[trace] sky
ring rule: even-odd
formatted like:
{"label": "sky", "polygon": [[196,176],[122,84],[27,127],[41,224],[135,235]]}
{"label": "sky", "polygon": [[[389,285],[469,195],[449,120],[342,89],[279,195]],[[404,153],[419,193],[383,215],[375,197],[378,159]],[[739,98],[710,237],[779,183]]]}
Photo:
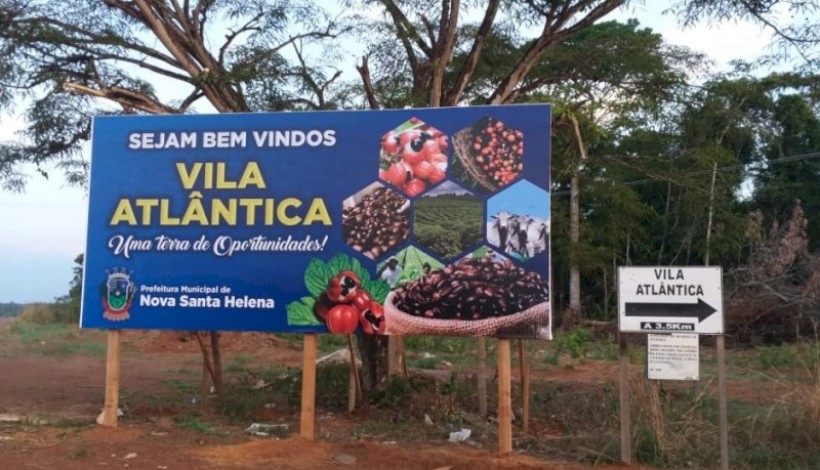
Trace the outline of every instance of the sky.
{"label": "sky", "polygon": [[[83,189],[66,185],[58,171],[50,171],[52,177],[47,180],[33,172],[33,168],[25,168],[32,175],[24,194],[19,194],[0,191],[0,302],[12,302],[23,303],[52,300],[68,293],[75,257],[84,251],[87,215],[87,196]],[[637,18],[642,25],[662,34],[669,43],[686,46],[696,51],[704,52],[715,61],[716,69],[725,68],[731,60],[739,58],[750,59],[766,51],[772,36],[753,24],[731,22],[708,24],[682,29],[672,15],[662,15],[663,10],[670,2],[660,2],[653,0],[634,5],[606,18],[622,20]],[[0,141],[14,140],[16,131],[24,126],[19,115],[2,115],[0,119]]]}

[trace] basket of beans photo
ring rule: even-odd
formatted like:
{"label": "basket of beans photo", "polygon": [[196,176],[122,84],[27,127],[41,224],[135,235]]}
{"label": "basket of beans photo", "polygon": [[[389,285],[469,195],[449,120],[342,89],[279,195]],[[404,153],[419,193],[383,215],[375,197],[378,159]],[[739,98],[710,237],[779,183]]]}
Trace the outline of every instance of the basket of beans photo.
{"label": "basket of beans photo", "polygon": [[549,338],[549,290],[547,282],[537,273],[524,271],[509,260],[498,261],[491,257],[472,258],[468,257],[399,287],[388,295],[384,305],[384,313],[391,334],[406,335],[438,335],[515,337],[541,339]]}

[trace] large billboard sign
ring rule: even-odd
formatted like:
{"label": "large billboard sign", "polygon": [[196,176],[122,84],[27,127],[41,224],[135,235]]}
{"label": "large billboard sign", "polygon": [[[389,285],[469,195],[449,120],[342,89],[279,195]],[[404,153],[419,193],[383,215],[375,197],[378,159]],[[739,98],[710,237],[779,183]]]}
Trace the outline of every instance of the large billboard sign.
{"label": "large billboard sign", "polygon": [[115,329],[166,329],[389,334],[476,335],[515,338],[550,338],[550,235],[549,172],[550,108],[546,105],[526,105],[405,110],[177,116],[133,116],[101,117],[94,119],[89,206],[81,327]]}

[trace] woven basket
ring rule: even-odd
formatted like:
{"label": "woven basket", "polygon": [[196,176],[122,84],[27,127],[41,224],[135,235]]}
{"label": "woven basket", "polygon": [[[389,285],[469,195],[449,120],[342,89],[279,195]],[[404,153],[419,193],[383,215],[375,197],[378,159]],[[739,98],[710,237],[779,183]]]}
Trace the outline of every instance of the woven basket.
{"label": "woven basket", "polygon": [[[454,137],[453,142],[454,153],[472,179],[486,191],[492,192],[499,188],[499,185],[477,166],[473,159],[471,150],[474,133],[474,126],[458,132]],[[481,122],[486,122],[486,116]]]}
{"label": "woven basket", "polygon": [[459,336],[489,336],[509,338],[542,339],[551,339],[549,324],[550,316],[550,306],[549,302],[537,304],[525,310],[510,315],[473,320],[433,319],[408,314],[398,309],[393,303],[394,291],[387,295],[384,305],[384,313],[387,326],[387,333],[395,335],[436,335]]}

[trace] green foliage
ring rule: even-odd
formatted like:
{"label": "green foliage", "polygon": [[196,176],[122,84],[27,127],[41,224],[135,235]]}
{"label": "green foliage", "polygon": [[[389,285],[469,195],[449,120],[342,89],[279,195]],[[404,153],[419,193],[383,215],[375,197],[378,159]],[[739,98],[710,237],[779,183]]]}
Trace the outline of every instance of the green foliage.
{"label": "green foliage", "polygon": [[[299,49],[335,37],[348,28],[333,20],[314,2],[286,0],[226,0],[164,5],[160,14],[153,10],[157,5],[142,7],[118,1],[101,6],[99,0],[75,0],[70,2],[5,0],[0,3],[0,50],[6,62],[0,69],[0,109],[22,111],[27,118],[26,139],[0,145],[0,187],[19,189],[26,183],[17,166],[24,162],[35,163],[42,173],[43,163],[57,163],[72,183],[86,184],[89,164],[82,158],[83,145],[91,136],[91,116],[115,113],[180,114],[190,112],[195,102],[204,99],[220,112],[298,109],[330,109],[343,100],[345,91],[330,86],[335,78],[327,65],[335,54],[319,54],[324,62],[311,65],[300,52],[292,62],[283,52],[294,45],[291,35],[299,37]],[[161,81],[172,84],[178,94],[166,100],[154,88]]]}
{"label": "green foliage", "polygon": [[547,358],[547,362],[551,364],[557,364],[562,355],[567,355],[573,359],[581,359],[587,356],[592,340],[590,332],[582,328],[578,328],[570,331],[559,331],[555,333],[553,340],[551,353]]}
{"label": "green foliage", "polygon": [[178,379],[166,379],[168,380],[163,380],[163,384],[166,385],[172,389],[183,393],[187,395],[195,395],[199,393],[199,384],[192,381],[186,381]]}
{"label": "green foliage", "polygon": [[26,353],[52,357],[65,357],[73,355],[105,356],[106,347],[96,332],[83,332],[78,330],[76,326],[49,321],[44,323],[35,323],[26,321],[22,318],[15,321],[8,330],[19,339],[26,348]]}
{"label": "green foliage", "polygon": [[816,70],[818,61],[817,48],[820,44],[820,38],[816,26],[816,15],[820,6],[816,1],[788,0],[765,0],[747,1],[725,0],[687,0],[673,3],[671,10],[682,19],[685,25],[689,26],[701,21],[748,21],[772,33],[772,43],[768,47],[771,51],[765,58],[765,62],[769,67],[774,63],[784,63],[795,68],[795,63],[805,70]]}
{"label": "green foliage", "polygon": [[424,197],[417,201],[414,212],[414,234],[418,244],[445,258],[451,258],[461,254],[481,241],[484,220],[483,215],[483,202],[469,195],[441,195],[433,197]]}
{"label": "green foliage", "polygon": [[206,435],[217,436],[227,436],[227,432],[221,431],[207,423],[199,413],[195,412],[190,412],[184,414],[175,416],[173,420],[176,426],[181,429]]}
{"label": "green foliage", "polygon": [[59,338],[65,338],[72,333],[73,328],[63,324],[59,324],[47,323],[43,324],[39,323],[32,323],[18,320],[9,327],[10,331],[19,337],[20,340],[25,344],[39,343]]}
{"label": "green foliage", "polygon": [[[772,219],[782,224],[788,220],[796,200],[799,200],[803,209],[806,214],[820,214],[820,196],[817,190],[817,181],[820,181],[820,158],[810,158],[800,159],[801,156],[809,157],[820,149],[820,117],[816,111],[818,103],[816,99],[812,101],[808,97],[794,94],[779,96],[771,108],[772,127],[780,132],[771,132],[766,137],[767,141],[763,149],[764,161],[768,165],[762,165],[756,177],[758,184],[753,197],[754,205],[759,208]],[[810,236],[810,248],[815,251],[820,245],[820,237],[812,235],[820,234],[820,218],[809,215],[807,231]],[[795,157],[795,160],[783,164],[776,161]]]}
{"label": "green foliage", "polygon": [[340,349],[348,347],[347,339],[347,335],[333,335],[330,334],[326,335],[320,335],[319,338],[318,350],[323,353],[328,353],[336,351]]}
{"label": "green foliage", "polygon": [[[433,354],[436,358],[429,358],[434,360],[438,363],[445,361],[451,363],[456,371],[460,371],[468,369],[473,366],[477,353],[477,342],[475,338],[452,337],[440,336],[409,336],[404,339],[406,348],[410,355],[411,361],[424,361],[424,357],[416,358],[412,354],[421,354],[428,353]],[[488,344],[488,354],[492,354],[493,344]],[[493,360],[489,358],[488,364]]]}
{"label": "green foliage", "polygon": [[0,317],[13,317],[19,315],[25,307],[25,304],[20,304],[13,302],[8,303],[0,303]]}
{"label": "green foliage", "polygon": [[389,409],[395,409],[408,402],[415,390],[412,380],[403,376],[395,375],[389,377],[385,390],[374,393],[371,398],[371,403],[377,406]]}
{"label": "green foliage", "polygon": [[27,323],[43,325],[56,323],[73,324],[77,323],[79,316],[79,310],[72,302],[64,300],[59,300],[53,303],[36,303],[26,305],[19,316],[19,321]]}

